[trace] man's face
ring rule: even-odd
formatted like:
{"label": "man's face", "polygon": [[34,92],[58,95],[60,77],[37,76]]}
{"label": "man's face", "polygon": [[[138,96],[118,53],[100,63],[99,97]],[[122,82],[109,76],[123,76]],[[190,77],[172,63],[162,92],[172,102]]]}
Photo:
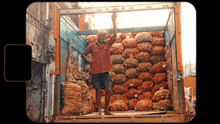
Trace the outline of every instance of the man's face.
{"label": "man's face", "polygon": [[103,42],[101,43],[105,42],[105,41],[108,36],[106,33],[104,33],[100,34],[97,38],[98,42]]}

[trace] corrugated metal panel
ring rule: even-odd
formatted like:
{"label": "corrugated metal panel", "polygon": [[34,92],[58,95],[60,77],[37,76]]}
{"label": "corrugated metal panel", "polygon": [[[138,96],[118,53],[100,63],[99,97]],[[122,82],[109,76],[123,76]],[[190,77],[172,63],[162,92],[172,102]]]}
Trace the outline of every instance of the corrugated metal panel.
{"label": "corrugated metal panel", "polygon": [[68,62],[69,50],[69,43],[70,41],[71,45],[74,45],[74,49],[72,46],[71,50],[78,64],[79,70],[83,69],[84,67],[84,61],[81,57],[81,53],[86,49],[86,37],[82,35],[78,35],[79,29],[71,20],[68,16],[60,16],[60,64],[59,62],[60,68],[60,74],[58,77],[58,92],[57,90],[58,96],[57,100],[58,108],[58,109],[62,108],[62,102],[61,93],[62,95],[61,86],[61,82],[65,82],[67,80],[66,77],[67,66]]}

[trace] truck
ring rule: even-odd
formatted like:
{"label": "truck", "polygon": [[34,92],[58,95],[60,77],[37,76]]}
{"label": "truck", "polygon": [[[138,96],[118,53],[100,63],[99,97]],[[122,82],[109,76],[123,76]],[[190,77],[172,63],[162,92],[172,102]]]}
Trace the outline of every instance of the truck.
{"label": "truck", "polygon": [[[138,5],[118,6],[98,7],[84,8],[76,8],[60,9],[54,4],[54,28],[55,50],[55,67],[53,72],[55,76],[54,95],[54,116],[52,121],[55,123],[70,123],[87,122],[91,123],[104,122],[114,122],[118,123],[122,122],[146,122],[144,123],[153,122],[188,122],[188,119],[186,115],[185,108],[184,87],[182,78],[183,74],[182,60],[181,39],[181,2],[157,2],[153,4],[142,4]],[[101,115],[99,116],[90,114],[90,116],[82,115],[83,116],[62,115],[61,110],[62,106],[61,83],[66,81],[66,72],[67,62],[69,50],[69,44],[74,45],[71,49],[73,52],[80,69],[84,68],[85,64],[84,60],[80,56],[82,52],[86,49],[86,35],[95,35],[98,30],[82,30],[77,27],[68,17],[68,15],[78,15],[87,14],[123,12],[144,11],[149,11],[147,10],[155,11],[160,10],[164,10],[169,9],[170,11],[166,21],[166,24],[162,26],[153,26],[143,27],[121,28],[117,29],[117,33],[137,32],[158,31],[164,31],[165,44],[170,40],[171,45],[172,71],[173,75],[171,87],[170,89],[172,98],[172,110],[166,111],[151,111],[140,114],[138,112],[134,111],[119,112],[119,114],[113,115]],[[113,29],[106,29],[109,33],[113,33]]]}

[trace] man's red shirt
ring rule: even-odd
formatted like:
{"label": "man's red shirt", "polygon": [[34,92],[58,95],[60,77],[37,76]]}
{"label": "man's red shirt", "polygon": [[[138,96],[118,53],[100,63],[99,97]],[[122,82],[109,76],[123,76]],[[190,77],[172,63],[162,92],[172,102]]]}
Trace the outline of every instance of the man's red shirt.
{"label": "man's red shirt", "polygon": [[103,45],[102,49],[100,45],[97,41],[94,43],[92,43],[85,49],[83,53],[86,55],[89,55],[87,54],[91,53],[91,65],[92,69],[91,74],[94,74],[107,72],[111,71],[112,68],[110,58],[110,48],[115,41],[111,38],[109,39],[111,40],[105,41],[107,42]]}

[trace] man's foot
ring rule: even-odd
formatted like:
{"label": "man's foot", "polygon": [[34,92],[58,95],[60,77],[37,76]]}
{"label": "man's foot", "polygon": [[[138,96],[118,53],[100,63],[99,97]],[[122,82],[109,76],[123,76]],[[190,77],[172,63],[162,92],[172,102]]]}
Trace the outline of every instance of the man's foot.
{"label": "man's foot", "polygon": [[101,111],[99,111],[98,110],[97,115],[101,115]]}
{"label": "man's foot", "polygon": [[114,115],[108,111],[107,112],[106,110],[105,115]]}

